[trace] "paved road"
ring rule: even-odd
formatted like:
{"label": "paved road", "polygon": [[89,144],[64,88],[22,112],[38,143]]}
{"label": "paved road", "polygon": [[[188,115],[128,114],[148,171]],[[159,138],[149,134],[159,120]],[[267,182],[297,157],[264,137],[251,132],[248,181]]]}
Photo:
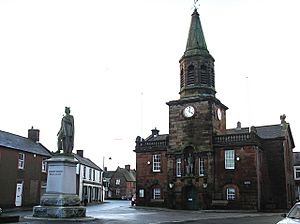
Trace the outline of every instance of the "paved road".
{"label": "paved road", "polygon": [[[158,224],[181,223],[190,223],[213,224],[219,223],[230,224],[238,223],[240,224],[244,223],[251,224],[273,224],[281,219],[280,214],[276,213],[255,213],[251,212],[247,213],[243,212],[224,212],[202,211],[192,211],[176,210],[142,207],[130,207],[130,201],[108,201],[102,204],[89,206],[87,208],[87,216],[95,217],[97,220],[81,222],[82,223],[97,224],[95,223],[106,224]],[[69,224],[75,221],[68,222],[64,221],[52,221],[30,220],[22,218],[25,216],[29,216],[33,213],[31,211],[23,212],[12,212],[9,214],[16,214],[21,216],[21,224],[30,223],[34,224],[51,223]]]}

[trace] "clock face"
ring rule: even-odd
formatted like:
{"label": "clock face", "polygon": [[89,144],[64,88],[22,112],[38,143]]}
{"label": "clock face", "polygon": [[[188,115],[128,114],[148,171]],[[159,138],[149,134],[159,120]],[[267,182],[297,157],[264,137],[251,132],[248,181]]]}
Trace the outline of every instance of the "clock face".
{"label": "clock face", "polygon": [[217,111],[217,116],[218,120],[221,120],[222,118],[222,112],[220,108],[218,108]]}
{"label": "clock face", "polygon": [[183,115],[188,118],[193,116],[195,114],[195,110],[193,106],[187,106],[183,111]]}

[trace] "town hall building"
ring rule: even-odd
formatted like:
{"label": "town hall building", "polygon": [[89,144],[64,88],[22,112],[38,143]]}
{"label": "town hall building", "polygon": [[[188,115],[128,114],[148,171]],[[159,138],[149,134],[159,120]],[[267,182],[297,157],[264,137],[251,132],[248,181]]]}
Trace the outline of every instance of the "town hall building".
{"label": "town hall building", "polygon": [[235,129],[226,129],[226,112],[228,108],[220,100],[216,98],[214,60],[207,48],[198,12],[196,8],[192,15],[186,48],[184,53],[180,60],[180,98],[167,102],[169,109],[169,134],[162,134],[155,128],[147,138],[137,137],[135,149],[136,157],[136,181],[137,205],[146,206],[158,206],[179,209],[193,209],[191,210],[216,208],[229,209],[250,209],[259,210],[282,209],[290,208],[295,200],[293,174],[293,153],[294,143],[289,123],[285,121],[285,115],[281,115],[278,124],[262,126],[242,127],[239,121]]}

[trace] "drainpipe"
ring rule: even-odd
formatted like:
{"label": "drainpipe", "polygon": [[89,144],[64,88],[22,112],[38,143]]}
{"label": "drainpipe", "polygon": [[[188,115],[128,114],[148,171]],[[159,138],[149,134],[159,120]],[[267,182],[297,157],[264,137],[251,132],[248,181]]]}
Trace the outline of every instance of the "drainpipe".
{"label": "drainpipe", "polygon": [[261,183],[260,176],[260,160],[259,151],[259,147],[256,146],[255,148],[256,150],[256,167],[257,183],[257,208],[259,212],[261,209],[261,185],[260,181]]}

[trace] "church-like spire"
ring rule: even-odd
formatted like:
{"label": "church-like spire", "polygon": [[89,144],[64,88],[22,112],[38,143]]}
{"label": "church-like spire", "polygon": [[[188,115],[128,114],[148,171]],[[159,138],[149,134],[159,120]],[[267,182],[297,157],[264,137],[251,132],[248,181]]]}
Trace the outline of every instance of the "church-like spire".
{"label": "church-like spire", "polygon": [[196,8],[195,9],[192,15],[192,18],[189,31],[187,43],[185,53],[184,51],[184,56],[204,55],[205,55],[209,54],[209,50],[208,52],[207,47],[204,36],[199,15]]}
{"label": "church-like spire", "polygon": [[203,32],[199,16],[196,7],[193,13],[190,26],[186,48],[184,54],[180,60],[180,98],[209,97],[215,97],[215,83],[214,64],[214,60],[208,51]]}

